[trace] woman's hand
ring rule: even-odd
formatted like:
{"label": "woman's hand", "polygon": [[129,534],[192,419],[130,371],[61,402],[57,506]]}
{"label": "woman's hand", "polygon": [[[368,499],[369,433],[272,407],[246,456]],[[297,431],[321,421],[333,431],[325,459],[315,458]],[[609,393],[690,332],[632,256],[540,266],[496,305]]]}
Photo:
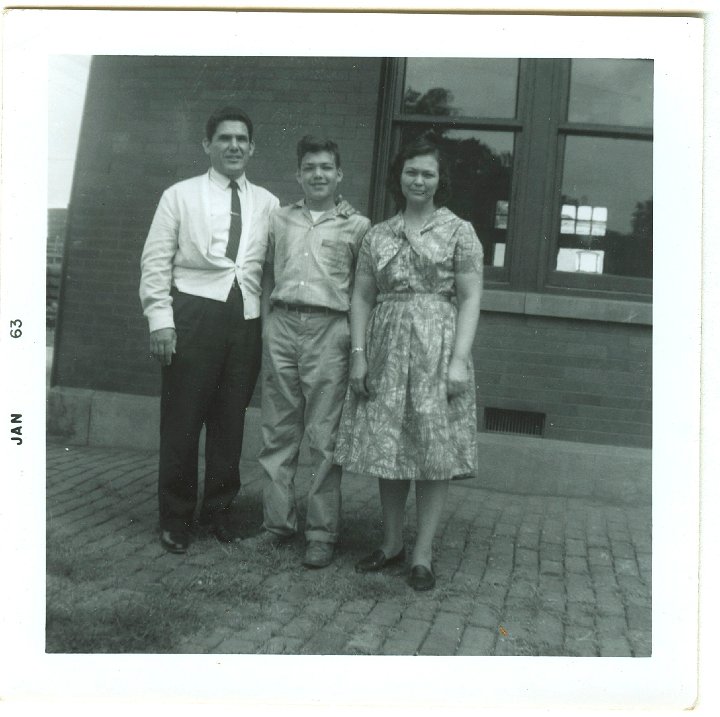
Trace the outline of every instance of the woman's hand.
{"label": "woman's hand", "polygon": [[448,399],[452,399],[468,389],[470,378],[467,363],[453,357],[450,361],[448,369],[447,392]]}
{"label": "woman's hand", "polygon": [[352,354],[351,359],[351,364],[349,378],[350,387],[356,395],[368,398],[369,394],[366,383],[366,379],[368,371],[367,363],[364,352],[357,352]]}

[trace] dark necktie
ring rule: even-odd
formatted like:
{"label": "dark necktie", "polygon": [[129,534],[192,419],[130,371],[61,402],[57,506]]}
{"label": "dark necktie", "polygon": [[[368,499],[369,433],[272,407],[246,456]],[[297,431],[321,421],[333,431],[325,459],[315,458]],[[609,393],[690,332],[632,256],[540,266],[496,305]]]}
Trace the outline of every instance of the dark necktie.
{"label": "dark necktie", "polygon": [[231,219],[226,252],[226,256],[234,261],[236,260],[239,246],[242,229],[242,221],[240,199],[238,193],[239,186],[233,179],[229,185],[231,192]]}

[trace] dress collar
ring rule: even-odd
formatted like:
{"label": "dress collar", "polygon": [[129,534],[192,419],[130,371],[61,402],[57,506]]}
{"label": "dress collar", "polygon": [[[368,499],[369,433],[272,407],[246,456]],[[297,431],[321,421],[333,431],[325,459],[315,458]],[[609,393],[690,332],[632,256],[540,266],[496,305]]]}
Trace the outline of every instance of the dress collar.
{"label": "dress collar", "polygon": [[[434,227],[440,226],[453,220],[455,217],[454,213],[445,206],[435,209],[431,215],[430,215],[421,229],[421,234]],[[393,232],[397,234],[404,234],[404,219],[403,212],[400,211],[388,221]]]}
{"label": "dress collar", "polygon": [[428,234],[430,229],[443,225],[454,220],[456,216],[453,212],[445,207],[440,207],[434,211],[422,228],[419,235],[408,236],[404,229],[404,219],[401,211],[387,221],[390,231],[390,236],[380,244],[379,253],[377,260],[379,270],[383,269],[402,248],[406,241],[414,253],[424,257],[433,262],[437,261],[447,250],[448,245],[445,237],[441,234]]}

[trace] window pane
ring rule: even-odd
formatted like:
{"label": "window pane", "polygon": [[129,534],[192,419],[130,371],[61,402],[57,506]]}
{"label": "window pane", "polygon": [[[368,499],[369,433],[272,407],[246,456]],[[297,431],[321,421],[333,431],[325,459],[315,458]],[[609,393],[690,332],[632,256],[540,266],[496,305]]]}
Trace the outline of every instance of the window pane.
{"label": "window pane", "polygon": [[407,62],[402,109],[403,113],[439,116],[454,116],[510,118],[515,117],[518,70],[518,59],[461,59],[409,58]]}
{"label": "window pane", "polygon": [[560,227],[556,268],[558,271],[645,277],[652,277],[652,237],[653,227],[652,206],[652,142],[646,141],[569,136],[566,141],[560,212]]}
{"label": "window pane", "polygon": [[[483,245],[486,265],[502,267],[505,263],[512,171],[514,136],[512,132],[436,129],[441,138],[441,145],[450,163],[452,197],[447,206],[460,217],[472,223]],[[406,141],[427,128],[408,126],[403,129],[401,141]]]}
{"label": "window pane", "polygon": [[653,61],[647,60],[600,59],[572,59],[568,118],[569,122],[608,124],[627,126],[653,126]]}

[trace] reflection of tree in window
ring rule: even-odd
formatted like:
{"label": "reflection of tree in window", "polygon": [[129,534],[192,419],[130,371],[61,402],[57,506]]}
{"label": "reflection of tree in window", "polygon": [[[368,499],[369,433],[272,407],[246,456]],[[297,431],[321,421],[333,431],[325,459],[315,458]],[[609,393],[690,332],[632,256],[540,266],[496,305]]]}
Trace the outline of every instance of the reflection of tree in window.
{"label": "reflection of tree in window", "polygon": [[405,93],[403,104],[403,111],[410,114],[444,116],[457,115],[457,110],[451,106],[454,99],[452,92],[443,88],[432,88],[423,95],[409,87]]}
{"label": "reflection of tree in window", "polygon": [[649,242],[652,249],[653,231],[653,200],[650,199],[643,202],[638,202],[632,216],[632,229],[633,237],[637,239]]}
{"label": "reflection of tree in window", "polygon": [[495,153],[489,146],[474,138],[454,139],[443,136],[442,141],[443,149],[449,158],[451,167],[452,197],[448,205],[458,216],[471,222],[483,245],[486,264],[491,264],[494,253],[494,244],[506,242],[506,228],[496,227],[496,217],[497,203],[509,200],[511,179],[512,154],[508,152]]}
{"label": "reflection of tree in window", "polygon": [[502,244],[496,258],[496,266],[502,266],[506,239],[513,156],[511,151],[496,151],[476,135],[482,134],[484,138],[495,136],[500,144],[512,147],[512,134],[507,132],[491,132],[468,129],[459,130],[454,128],[452,120],[445,119],[456,116],[460,113],[454,105],[454,96],[451,90],[441,87],[434,87],[422,93],[408,86],[403,96],[403,113],[436,117],[437,121],[429,125],[406,125],[402,132],[402,142],[408,141],[432,129],[449,161],[452,191],[452,198],[447,206],[459,216],[471,222],[483,245],[486,264],[492,264],[496,252],[495,245]]}
{"label": "reflection of tree in window", "polygon": [[653,201],[651,197],[650,199],[637,203],[632,216],[632,238],[633,252],[626,258],[626,274],[636,276],[652,277],[653,229]]}

